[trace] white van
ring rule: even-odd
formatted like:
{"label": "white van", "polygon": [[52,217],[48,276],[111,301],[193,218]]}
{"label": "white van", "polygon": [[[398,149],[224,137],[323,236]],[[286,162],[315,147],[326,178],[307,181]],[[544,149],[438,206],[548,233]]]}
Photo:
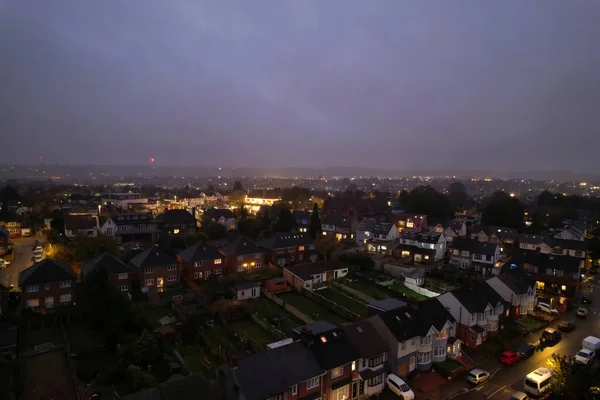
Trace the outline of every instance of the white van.
{"label": "white van", "polygon": [[401,378],[396,375],[392,374],[388,374],[386,379],[386,383],[389,389],[396,395],[404,400],[414,400],[415,394],[408,385]]}
{"label": "white van", "polygon": [[539,368],[532,372],[527,375],[524,381],[524,389],[526,393],[536,396],[539,396],[550,391],[551,389],[551,384],[553,375],[551,370],[547,368]]}
{"label": "white van", "polygon": [[600,352],[600,338],[592,336],[588,336],[582,340],[582,349],[584,349],[592,351],[598,353]]}
{"label": "white van", "polygon": [[537,303],[536,309],[543,312],[550,314],[554,316],[558,315],[558,310],[552,307],[547,303],[541,301]]}

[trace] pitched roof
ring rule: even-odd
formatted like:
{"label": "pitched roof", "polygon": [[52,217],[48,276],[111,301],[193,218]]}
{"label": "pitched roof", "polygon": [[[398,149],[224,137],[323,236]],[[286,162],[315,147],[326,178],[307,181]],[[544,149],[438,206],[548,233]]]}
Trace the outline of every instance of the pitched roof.
{"label": "pitched roof", "polygon": [[95,219],[90,216],[69,215],[64,218],[64,225],[66,230],[71,230],[75,231],[80,230],[84,230],[96,228],[96,223]]}
{"label": "pitched roof", "polygon": [[12,212],[7,210],[4,210],[0,211],[0,221],[7,222],[21,222],[25,219],[23,217],[15,212]]}
{"label": "pitched roof", "polygon": [[574,257],[568,256],[538,253],[537,251],[529,250],[522,250],[515,253],[513,260],[524,263],[533,265],[539,268],[554,269],[570,272],[579,272],[581,264],[581,259]]}
{"label": "pitched roof", "polygon": [[96,257],[83,263],[80,267],[82,272],[86,275],[96,269],[100,269],[106,271],[109,275],[113,275],[123,273],[127,273],[131,272],[128,266],[122,261],[118,258],[110,254],[106,253],[102,253]]}
{"label": "pitched roof", "polygon": [[134,213],[130,214],[122,214],[116,215],[111,218],[116,225],[124,225],[131,224],[146,223],[146,224],[155,222],[153,218],[151,213]]}
{"label": "pitched roof", "polygon": [[419,330],[414,321],[414,315],[408,307],[404,307],[398,308],[376,315],[374,318],[380,318],[399,343],[415,337],[419,336]]}
{"label": "pitched roof", "polygon": [[284,232],[280,233],[277,233],[259,242],[259,245],[268,249],[279,249],[291,247],[308,246],[314,244],[314,240],[310,236],[308,233]]}
{"label": "pitched roof", "polygon": [[444,326],[447,322],[454,323],[455,319],[440,301],[435,297],[416,303],[414,308],[411,307],[417,329],[421,336],[425,336],[433,326],[438,332],[442,330]]}
{"label": "pitched roof", "polygon": [[350,227],[351,221],[351,220],[343,217],[343,216],[335,214],[329,214],[329,215],[322,217],[321,220],[323,225],[332,225],[338,227]]}
{"label": "pitched roof", "polygon": [[406,307],[407,303],[397,299],[393,298],[386,298],[388,299],[376,300],[372,300],[368,302],[368,306],[375,309],[379,311],[388,311],[400,308]]}
{"label": "pitched roof", "polygon": [[212,219],[217,220],[223,217],[226,219],[235,218],[235,216],[234,212],[228,209],[219,209],[214,208],[204,211],[204,215]]}
{"label": "pitched roof", "polygon": [[336,325],[332,324],[331,322],[327,321],[319,320],[321,321],[315,321],[311,323],[294,328],[293,331],[297,334],[302,334],[302,332],[306,330],[315,335],[332,330],[332,329],[336,329]]}
{"label": "pitched roof", "polygon": [[218,251],[216,247],[211,246],[203,242],[199,242],[185,249],[178,254],[184,261],[191,262],[198,262],[224,258],[223,255]]}
{"label": "pitched roof", "polygon": [[351,362],[360,358],[357,350],[352,344],[344,331],[340,327],[332,330],[315,335],[314,339],[308,346],[315,356],[322,368],[328,371]]}
{"label": "pitched roof", "polygon": [[19,273],[19,287],[66,281],[72,281],[77,279],[77,276],[71,267],[58,261],[48,258],[46,258],[40,262],[33,265]]}
{"label": "pitched roof", "polygon": [[337,260],[327,260],[313,263],[294,265],[284,267],[284,270],[287,270],[299,278],[305,281],[312,279],[312,275],[325,273],[324,272],[347,268],[347,266],[341,262]]}
{"label": "pitched roof", "polygon": [[497,278],[502,282],[512,291],[516,294],[527,294],[528,290],[534,287],[535,282],[525,275],[517,277],[512,275],[506,274],[500,274]]}
{"label": "pitched roof", "polygon": [[325,372],[318,362],[315,356],[302,341],[298,341],[290,344],[250,356],[239,361],[233,372],[237,379],[241,390],[247,400],[263,400],[285,391],[291,386],[321,375]]}
{"label": "pitched roof", "polygon": [[373,229],[372,229],[375,234],[383,234],[387,235],[394,226],[394,224],[385,222],[386,223],[376,223],[373,225]]}
{"label": "pitched roof", "polygon": [[154,246],[149,249],[133,257],[129,262],[134,266],[140,268],[147,268],[158,267],[175,264],[177,263],[176,259],[175,259],[157,246]]}
{"label": "pitched roof", "polygon": [[236,290],[245,290],[253,288],[260,287],[260,282],[258,281],[239,281],[241,282],[236,282],[231,285],[232,288]]}
{"label": "pitched roof", "polygon": [[489,303],[493,308],[499,303],[504,303],[503,298],[490,286],[485,282],[478,282],[469,287],[467,286],[456,289],[451,292],[454,297],[471,313],[479,312],[480,313],[484,312]]}
{"label": "pitched roof", "polygon": [[194,224],[196,223],[196,219],[191,213],[184,209],[172,209],[168,210],[156,217],[156,221],[163,224],[168,225],[177,225]]}
{"label": "pitched roof", "polygon": [[498,248],[498,244],[496,243],[488,243],[482,242],[475,240],[474,239],[471,243],[471,252],[475,254],[490,255],[495,255]]}
{"label": "pitched roof", "polygon": [[203,376],[195,374],[168,380],[158,385],[162,396],[162,400],[197,400],[200,393],[203,400],[221,400],[223,397],[218,388],[206,381]]}
{"label": "pitched roof", "polygon": [[478,234],[482,232],[489,236],[494,235],[502,239],[508,239],[506,238],[514,239],[518,238],[519,234],[517,230],[511,228],[491,226],[480,224],[478,225],[474,225],[471,229],[471,234]]}
{"label": "pitched roof", "polygon": [[373,227],[375,223],[375,220],[371,218],[364,218],[359,224],[357,227],[357,232],[366,232],[373,231]]}
{"label": "pitched roof", "polygon": [[417,241],[424,243],[435,244],[437,244],[439,240],[442,235],[442,233],[431,232],[425,233],[421,232],[417,234]]}
{"label": "pitched roof", "polygon": [[220,251],[225,253],[228,255],[233,256],[253,254],[263,253],[267,250],[265,248],[256,244],[247,238],[243,237],[240,237],[220,248]]}
{"label": "pitched roof", "polygon": [[383,353],[388,350],[387,344],[368,320],[364,320],[353,324],[343,326],[342,328],[346,334],[350,342],[356,349],[361,358],[369,358]]}
{"label": "pitched roof", "polygon": [[587,251],[588,247],[586,241],[575,240],[565,239],[556,238],[550,235],[532,234],[521,234],[519,239],[521,243],[537,245],[545,244],[551,247],[559,247],[565,249],[581,251]]}

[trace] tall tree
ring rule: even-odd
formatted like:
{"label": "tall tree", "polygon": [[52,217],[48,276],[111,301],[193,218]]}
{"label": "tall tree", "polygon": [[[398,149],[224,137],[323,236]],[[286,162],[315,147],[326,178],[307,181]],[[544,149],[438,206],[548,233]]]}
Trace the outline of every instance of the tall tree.
{"label": "tall tree", "polygon": [[233,186],[232,192],[230,193],[229,197],[231,205],[235,206],[236,207],[242,207],[245,198],[245,194],[244,189],[240,181],[236,180]]}
{"label": "tall tree", "polygon": [[470,199],[466,189],[465,185],[460,182],[454,182],[449,185],[448,190],[448,197],[452,203],[455,209],[464,209],[468,208],[469,203]]}
{"label": "tall tree", "polygon": [[553,204],[554,200],[554,195],[550,192],[547,190],[543,190],[538,197],[538,206],[550,206]]}
{"label": "tall tree", "polygon": [[408,193],[404,207],[405,207],[406,211],[417,214],[424,214],[435,219],[446,219],[452,216],[454,208],[452,204],[448,198],[430,186],[419,186]]}
{"label": "tall tree", "polygon": [[521,229],[524,222],[524,208],[520,201],[516,197],[512,197],[505,192],[500,191],[493,194],[486,205],[482,215],[482,223],[487,225],[498,226],[516,229]]}
{"label": "tall tree", "polygon": [[314,239],[319,235],[322,233],[322,226],[320,217],[319,212],[319,208],[316,202],[313,206],[313,211],[311,215],[309,227],[309,233],[310,237]]}
{"label": "tall tree", "polygon": [[409,194],[407,190],[403,189],[400,193],[398,197],[398,202],[401,208],[406,209],[408,202],[408,194]]}
{"label": "tall tree", "polygon": [[319,255],[321,259],[326,260],[331,260],[335,251],[337,247],[337,242],[336,238],[332,235],[319,235],[315,240],[315,246]]}
{"label": "tall tree", "polygon": [[275,232],[289,232],[295,230],[297,227],[297,223],[295,218],[288,208],[285,207],[281,208],[278,216],[274,225]]}

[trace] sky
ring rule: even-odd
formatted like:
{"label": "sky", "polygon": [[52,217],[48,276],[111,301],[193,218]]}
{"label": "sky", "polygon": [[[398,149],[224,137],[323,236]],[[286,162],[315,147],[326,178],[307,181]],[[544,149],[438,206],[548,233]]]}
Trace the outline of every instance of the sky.
{"label": "sky", "polygon": [[359,166],[395,170],[437,170],[554,171],[597,172],[600,165],[600,2],[591,0],[496,1],[470,0],[439,1],[379,0],[121,0],[0,0],[0,163],[34,163],[42,156],[47,163],[67,164],[142,165],[153,156],[158,164],[175,166],[296,167]]}

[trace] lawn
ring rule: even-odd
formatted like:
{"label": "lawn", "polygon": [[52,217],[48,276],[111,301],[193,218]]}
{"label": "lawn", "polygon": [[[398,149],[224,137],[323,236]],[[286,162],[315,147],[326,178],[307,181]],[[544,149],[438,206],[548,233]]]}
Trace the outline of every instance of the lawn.
{"label": "lawn", "polygon": [[387,299],[391,297],[381,286],[375,283],[354,279],[350,280],[344,280],[342,283],[354,289],[358,290],[371,297],[377,300]]}
{"label": "lawn", "polygon": [[390,289],[403,294],[408,298],[414,298],[420,301],[428,299],[428,297],[418,293],[414,290],[410,289],[402,283],[395,283],[387,287],[391,288]]}
{"label": "lawn", "polygon": [[531,331],[530,332],[538,330],[542,328],[548,324],[545,322],[529,316],[526,317],[518,320],[517,323],[520,327],[527,331]]}
{"label": "lawn", "polygon": [[[185,345],[181,344],[175,348],[179,354],[184,360],[187,368],[191,374],[200,373],[204,374],[220,363],[215,363],[215,360],[206,354],[203,347],[196,345]],[[205,365],[205,358],[209,360],[210,365]]]}
{"label": "lawn", "polygon": [[278,317],[278,321],[273,326],[278,329],[290,338],[294,334],[293,329],[304,324],[303,322],[277,304],[273,301],[265,298],[251,300],[254,307],[254,312],[261,318],[267,321],[267,323],[271,323],[271,319],[274,317]]}
{"label": "lawn", "polygon": [[249,319],[247,320],[232,321],[231,325],[236,331],[246,335],[255,341],[255,342],[264,347],[268,344],[276,342],[280,339],[264,329],[260,325]]}
{"label": "lawn", "polygon": [[153,329],[157,329],[162,325],[158,320],[166,316],[175,316],[175,312],[171,308],[159,306],[160,307],[153,307],[147,306],[143,308],[136,308],[141,313],[142,317],[146,320],[148,325]]}
{"label": "lawn", "polygon": [[359,299],[351,297],[341,290],[331,286],[314,292],[353,312],[357,314],[362,316],[366,315],[367,311],[367,306],[364,302]]}
{"label": "lawn", "polygon": [[322,320],[330,322],[338,325],[344,323],[349,322],[337,314],[318,304],[304,296],[294,292],[281,294],[279,297],[315,321]]}

